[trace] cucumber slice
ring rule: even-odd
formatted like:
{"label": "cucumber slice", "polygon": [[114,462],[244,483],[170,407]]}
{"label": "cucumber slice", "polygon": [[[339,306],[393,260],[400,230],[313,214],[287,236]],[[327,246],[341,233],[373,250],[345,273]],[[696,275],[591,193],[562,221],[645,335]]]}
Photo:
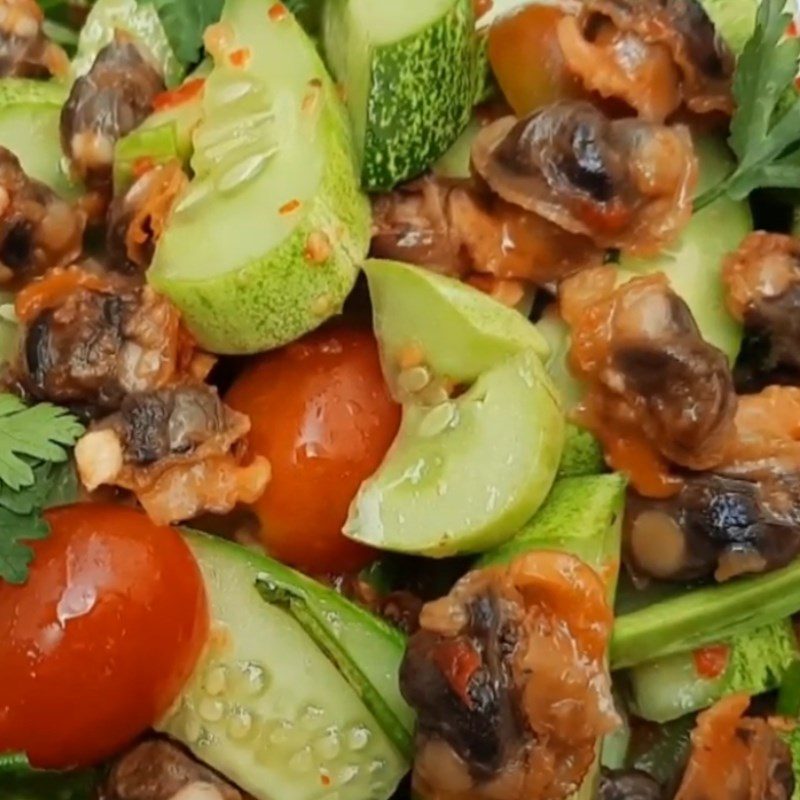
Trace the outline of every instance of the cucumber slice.
{"label": "cucumber slice", "polygon": [[[155,112],[148,117],[143,124],[116,143],[114,158],[114,184],[117,192],[125,189],[132,181],[136,164],[141,159],[148,159],[157,165],[176,159],[187,166],[193,153],[193,133],[202,120],[202,87],[187,99],[171,107]],[[196,87],[210,75],[212,66],[210,61],[204,61],[175,92],[180,92],[186,87]]]}
{"label": "cucumber slice", "polygon": [[510,541],[498,548],[485,554],[477,563],[478,567],[509,563],[516,557],[532,550],[542,548],[560,550],[577,556],[598,571],[613,570],[612,574],[616,573],[619,563],[622,522],[627,482],[619,473],[585,477],[564,478],[556,482],[546,502],[533,518]]}
{"label": "cucumber slice", "polygon": [[369,246],[370,206],[358,189],[346,116],[334,88],[310,39],[292,16],[268,15],[260,0],[228,0],[222,22],[231,28],[229,51],[247,54],[243,66],[235,66],[226,55],[219,56],[204,89],[202,122],[194,131],[193,181],[179,203],[158,246],[148,277],[155,288],[173,301],[203,348],[229,354],[257,352],[284,344],[313,329],[340,310]]}
{"label": "cucumber slice", "polygon": [[476,93],[478,49],[472,0],[329,0],[323,12],[323,45],[328,63],[338,81],[344,85],[361,161],[362,184],[369,190],[385,190],[426,170],[453,144],[468,123]]}
{"label": "cucumber slice", "polygon": [[345,535],[378,548],[437,557],[480,551],[510,537],[542,503],[549,491],[559,461],[563,439],[563,416],[549,389],[541,362],[532,352],[522,352],[479,377],[469,390],[454,401],[432,407],[406,404],[399,434],[380,470],[362,486],[344,529]]}
{"label": "cucumber slice", "polygon": [[134,37],[151,55],[163,74],[166,85],[171,87],[179,83],[185,71],[173,50],[155,7],[152,3],[133,0],[98,0],[93,5],[81,30],[76,55],[72,63],[72,79],[83,76],[89,71],[100,51],[112,41],[116,30],[122,30]]}
{"label": "cucumber slice", "polygon": [[770,573],[688,591],[632,612],[617,617],[612,642],[612,668],[616,670],[677,653],[682,653],[730,639],[759,627],[782,620],[800,611],[800,560]]}
{"label": "cucumber slice", "polygon": [[429,271],[398,262],[371,260],[365,264],[372,302],[376,335],[383,346],[381,350],[382,366],[392,389],[398,394],[398,350],[412,346],[424,352],[426,365],[437,375],[444,375],[457,382],[465,383],[473,380],[505,359],[523,350],[529,350],[543,358],[549,357],[548,345],[536,329],[525,317],[459,281],[439,276]]}
{"label": "cucumber slice", "polygon": [[200,565],[209,596],[212,627],[208,649],[176,704],[157,727],[187,745],[201,759],[260,800],[304,800],[335,795],[343,800],[387,800],[409,765],[355,689],[291,613],[262,599],[256,582],[285,588],[303,601],[335,641],[410,734],[410,714],[395,685],[403,648],[402,638],[344,599],[262,556],[219,539],[187,532],[186,537]]}
{"label": "cucumber slice", "polygon": [[[547,348],[537,331],[523,316],[459,282],[410,265],[370,260],[365,266],[373,302],[374,325],[379,341],[384,374],[395,397],[403,404],[403,420],[397,437],[379,470],[361,486],[343,530],[350,538],[388,550],[439,557],[481,551],[507,540],[542,504],[553,482],[563,446],[564,418],[558,399],[540,360]],[[408,353],[418,353],[423,383],[420,394],[408,390],[409,370],[402,367]],[[461,394],[430,399],[425,392],[445,380],[460,387]]]}
{"label": "cucumber slice", "polygon": [[63,84],[13,78],[0,79],[0,145],[10,150],[18,157],[23,168],[29,176],[44,183],[65,199],[72,199],[81,193],[81,187],[73,182],[65,171],[59,131],[61,106],[66,101],[66,90]]}
{"label": "cucumber slice", "polygon": [[791,621],[784,620],[774,624],[759,628],[735,638],[731,643],[727,670],[717,678],[708,678],[698,674],[692,653],[678,654],[637,666],[627,673],[631,696],[631,709],[641,718],[659,723],[671,721],[691,712],[702,710],[728,694],[740,692],[755,696],[776,689],[786,671],[798,656],[798,645]]}

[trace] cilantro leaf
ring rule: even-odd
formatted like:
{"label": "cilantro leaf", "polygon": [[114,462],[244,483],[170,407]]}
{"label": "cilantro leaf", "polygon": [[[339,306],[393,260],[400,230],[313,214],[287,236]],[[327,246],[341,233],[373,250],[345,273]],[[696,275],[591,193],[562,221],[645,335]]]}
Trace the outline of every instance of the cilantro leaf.
{"label": "cilantro leaf", "polygon": [[800,173],[800,99],[793,87],[800,55],[800,38],[786,35],[793,17],[785,9],[785,0],[762,0],[758,9],[755,30],[738,61],[733,88],[737,108],[732,121],[729,143],[738,160],[738,167],[725,181],[703,194],[695,203],[696,211],[726,193],[735,200],[743,199],[756,188],[797,186]]}
{"label": "cilantro leaf", "polygon": [[36,511],[74,502],[78,496],[78,479],[74,465],[69,461],[55,464],[46,462],[33,464],[34,481],[32,485],[22,490],[13,491],[9,485],[0,484],[0,507],[18,515],[27,515]]}
{"label": "cilantro leaf", "polygon": [[27,579],[29,566],[33,558],[33,550],[23,542],[45,539],[49,533],[49,527],[46,521],[37,513],[26,515],[17,515],[4,508],[0,508],[0,579],[12,584],[23,584]]}
{"label": "cilantro leaf", "polygon": [[31,767],[24,753],[0,753],[0,797],[16,800],[90,800],[97,796],[97,787],[102,778],[102,771],[97,769],[88,769],[65,772],[38,770]]}
{"label": "cilantro leaf", "polygon": [[185,65],[191,65],[199,61],[205,29],[219,20],[225,0],[150,0],[157,12],[176,57]]}
{"label": "cilantro leaf", "polygon": [[73,445],[84,429],[77,419],[64,409],[45,403],[27,407],[16,396],[9,394],[0,394],[0,485],[5,484],[14,491],[34,483],[34,474],[30,461],[22,457],[26,456],[39,461],[62,462],[67,459],[67,447]]}

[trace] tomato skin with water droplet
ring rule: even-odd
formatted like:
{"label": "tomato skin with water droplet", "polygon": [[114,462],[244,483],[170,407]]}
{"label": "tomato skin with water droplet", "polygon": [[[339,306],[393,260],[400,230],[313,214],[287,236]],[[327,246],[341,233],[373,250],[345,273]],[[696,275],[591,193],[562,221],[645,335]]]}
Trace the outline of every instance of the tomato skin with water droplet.
{"label": "tomato skin with water droplet", "polygon": [[35,767],[58,769],[96,764],[126,746],[156,722],[175,700],[201,653],[208,634],[208,615],[205,591],[198,566],[188,546],[174,529],[156,526],[137,510],[107,505],[77,505],[47,513],[52,532],[48,538],[31,544],[35,554],[27,584],[15,587],[0,580],[0,751],[24,751]]}
{"label": "tomato skin with water droplet", "polygon": [[250,447],[254,452],[269,459],[273,474],[265,492],[254,508],[261,524],[261,537],[272,556],[311,573],[353,572],[373,560],[374,552],[345,538],[341,533],[349,506],[362,482],[376,470],[395,437],[400,421],[400,407],[392,400],[382,375],[376,342],[370,330],[346,323],[338,323],[255,360],[239,377],[227,395],[226,403],[251,417]]}

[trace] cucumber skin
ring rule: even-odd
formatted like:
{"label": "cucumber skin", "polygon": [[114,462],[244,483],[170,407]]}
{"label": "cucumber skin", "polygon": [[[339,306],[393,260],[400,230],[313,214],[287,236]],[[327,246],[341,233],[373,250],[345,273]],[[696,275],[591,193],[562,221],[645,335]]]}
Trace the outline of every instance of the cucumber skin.
{"label": "cucumber skin", "polygon": [[[325,130],[327,156],[323,178],[313,202],[306,211],[306,217],[285,240],[265,256],[237,270],[237,276],[228,273],[205,280],[183,281],[165,277],[156,262],[148,273],[148,281],[179,308],[188,327],[203,348],[218,354],[252,354],[281,346],[316,328],[340,310],[358,275],[357,265],[363,261],[369,246],[371,217],[369,204],[354,180],[351,138],[345,115],[334,104],[339,100],[331,95],[328,99],[327,119],[319,121]],[[325,230],[332,245],[332,254],[324,264],[310,264],[305,255],[309,235]],[[325,312],[317,314],[308,306],[320,298],[329,298],[330,304]],[[333,87],[326,87],[327,92],[333,93]]]}
{"label": "cucumber skin", "polygon": [[476,93],[477,40],[474,34],[475,21],[471,0],[456,0],[449,13],[423,33],[374,50],[366,116],[364,151],[362,155],[362,184],[369,191],[384,191],[423,172],[449,149],[469,122]]}
{"label": "cucumber skin", "polygon": [[[322,623],[398,715],[401,724],[410,732],[413,718],[398,689],[397,675],[404,648],[402,635],[331,590],[258,553],[219,538],[184,529],[182,534],[198,561],[209,597],[211,628],[206,649],[172,708],[154,727],[180,741],[201,759],[259,800],[313,800],[336,792],[344,800],[387,800],[409,767],[373,714],[334,663],[290,613],[262,599],[257,583],[268,580],[301,596]],[[353,750],[345,742],[346,730],[365,727],[372,734]],[[259,668],[266,681],[252,689],[240,678]],[[228,678],[214,690],[208,685],[209,672],[221,667]],[[333,736],[341,745],[326,753],[319,749],[319,737]],[[248,729],[236,731],[229,725],[243,714],[249,720]],[[328,794],[319,779],[326,774],[333,780]],[[216,709],[208,714],[209,700]]]}
{"label": "cucumber skin", "polygon": [[[507,564],[525,553],[538,549],[556,549],[576,555],[596,571],[602,570],[610,560],[618,560],[627,481],[621,474],[612,473],[603,475],[563,478],[556,481],[545,503],[527,524],[509,542],[486,553],[477,561],[476,568]],[[609,595],[612,599],[616,591],[616,582],[611,583]]]}
{"label": "cucumber skin", "polygon": [[784,620],[737,637],[730,644],[731,649],[727,670],[717,678],[707,678],[697,675],[692,653],[679,654],[637,666],[628,672],[632,698],[632,710],[643,719],[659,723],[665,723],[708,707],[724,696],[742,692],[753,696],[777,689],[787,668],[798,656],[798,647],[791,622]]}
{"label": "cucumber skin", "polygon": [[578,477],[602,474],[608,472],[601,443],[588,431],[568,422],[566,429],[566,438],[561,463],[559,467],[558,478]]}

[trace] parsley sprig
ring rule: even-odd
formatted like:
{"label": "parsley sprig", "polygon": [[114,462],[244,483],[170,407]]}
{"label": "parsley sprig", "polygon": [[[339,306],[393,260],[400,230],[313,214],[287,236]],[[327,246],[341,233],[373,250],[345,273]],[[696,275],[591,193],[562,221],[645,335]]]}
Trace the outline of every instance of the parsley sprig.
{"label": "parsley sprig", "polygon": [[797,188],[800,184],[800,97],[793,88],[800,56],[800,38],[788,34],[793,17],[785,11],[785,0],[762,0],[757,13],[755,30],[739,58],[733,88],[737,109],[732,120],[729,143],[738,160],[738,166],[724,181],[706,192],[695,201],[696,211],[725,194],[736,200],[744,199],[756,188]]}
{"label": "parsley sprig", "polygon": [[77,494],[77,481],[73,467],[68,461],[69,449],[85,429],[76,418],[64,409],[45,403],[28,407],[13,394],[0,394],[0,579],[18,585],[26,580],[33,553],[25,543],[45,538],[50,531],[42,515],[44,508],[74,501]]}

